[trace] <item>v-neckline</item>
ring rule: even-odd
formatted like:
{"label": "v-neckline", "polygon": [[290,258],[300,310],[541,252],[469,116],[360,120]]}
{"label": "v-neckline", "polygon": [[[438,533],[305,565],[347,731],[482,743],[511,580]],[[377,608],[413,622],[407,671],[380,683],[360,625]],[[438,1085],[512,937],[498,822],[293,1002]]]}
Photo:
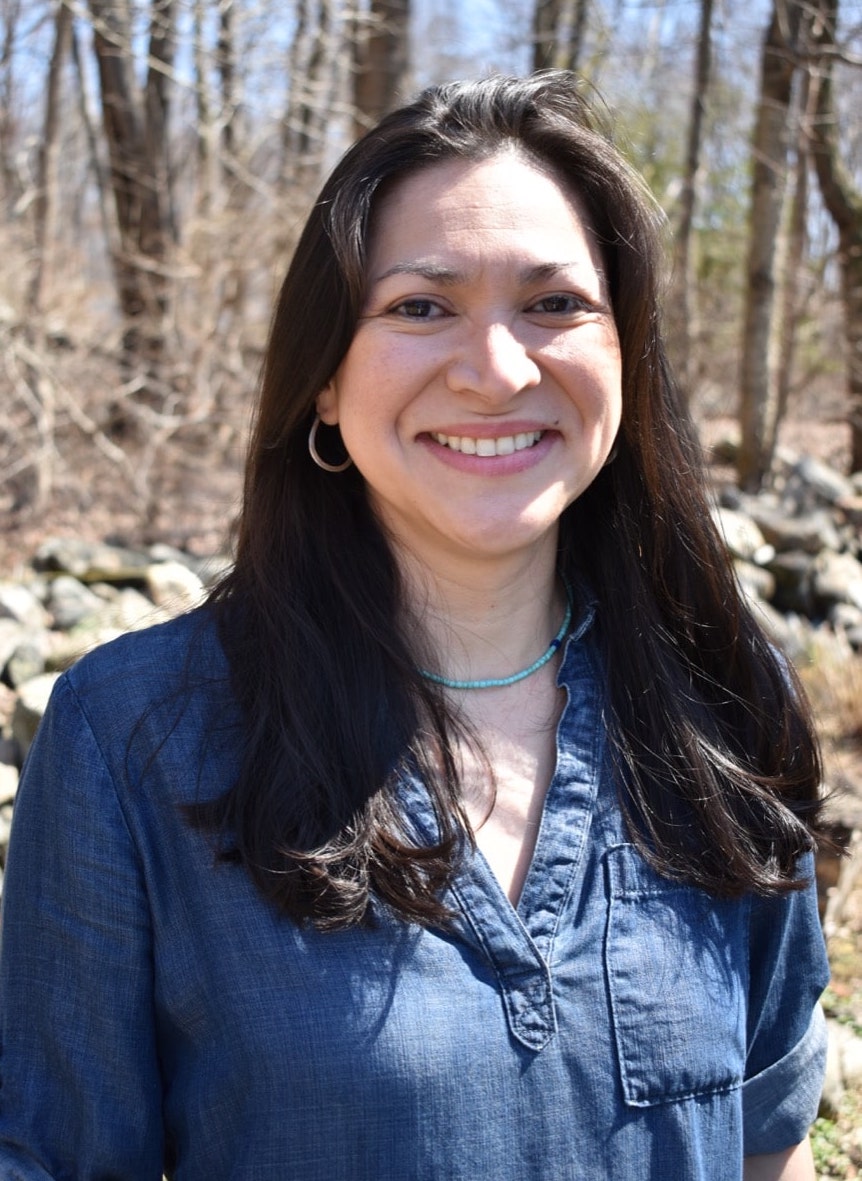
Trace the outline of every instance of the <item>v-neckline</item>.
{"label": "v-neckline", "polygon": [[[533,856],[515,907],[481,851],[465,849],[462,863],[445,897],[454,913],[449,935],[466,943],[488,961],[499,983],[512,1035],[530,1049],[540,1050],[555,1033],[556,1023],[553,995],[553,946],[560,923],[573,912],[598,789],[604,766],[604,724],[597,659],[591,645],[582,641],[589,619],[569,639],[558,678],[568,695],[557,729],[557,763],[545,800]],[[404,783],[413,820],[424,839],[434,839],[433,815],[427,793],[418,778]]]}

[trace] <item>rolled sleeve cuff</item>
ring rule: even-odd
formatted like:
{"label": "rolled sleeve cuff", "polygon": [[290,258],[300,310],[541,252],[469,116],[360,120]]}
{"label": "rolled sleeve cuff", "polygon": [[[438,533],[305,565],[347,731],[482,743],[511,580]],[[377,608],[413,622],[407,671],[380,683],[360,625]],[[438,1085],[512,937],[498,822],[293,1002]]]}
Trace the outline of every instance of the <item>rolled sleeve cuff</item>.
{"label": "rolled sleeve cuff", "polygon": [[824,1078],[827,1044],[826,1023],[822,1008],[817,1005],[806,1033],[790,1052],[743,1084],[744,1155],[748,1156],[782,1151],[802,1141],[808,1133],[811,1124],[816,1117]]}

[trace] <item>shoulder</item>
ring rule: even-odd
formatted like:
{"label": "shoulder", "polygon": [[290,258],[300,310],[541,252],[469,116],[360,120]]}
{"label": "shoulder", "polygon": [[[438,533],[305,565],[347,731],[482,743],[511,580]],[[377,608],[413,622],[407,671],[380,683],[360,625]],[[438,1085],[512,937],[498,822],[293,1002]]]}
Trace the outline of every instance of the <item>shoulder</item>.
{"label": "shoulder", "polygon": [[215,620],[209,608],[201,608],[162,624],[126,634],[95,649],[79,660],[66,674],[67,683],[80,695],[87,696],[111,691],[122,679],[127,694],[136,697],[172,687],[186,680],[205,682],[227,677],[227,664],[218,636]]}
{"label": "shoulder", "polygon": [[151,763],[172,757],[186,762],[195,760],[198,749],[212,735],[236,724],[237,720],[227,661],[221,646],[213,613],[205,608],[157,626],[125,635],[84,656],[59,679],[37,736],[37,745],[43,745],[55,737],[54,747],[71,739],[96,747],[106,765],[127,774],[136,764],[140,775]]}
{"label": "shoulder", "polygon": [[75,698],[86,716],[93,724],[113,720],[122,726],[124,720],[139,719],[178,699],[201,705],[214,695],[223,697],[228,692],[229,676],[228,664],[220,643],[214,616],[208,608],[202,608],[160,625],[127,634],[94,650],[82,658],[63,675],[55,691],[55,697],[62,698],[64,690]]}

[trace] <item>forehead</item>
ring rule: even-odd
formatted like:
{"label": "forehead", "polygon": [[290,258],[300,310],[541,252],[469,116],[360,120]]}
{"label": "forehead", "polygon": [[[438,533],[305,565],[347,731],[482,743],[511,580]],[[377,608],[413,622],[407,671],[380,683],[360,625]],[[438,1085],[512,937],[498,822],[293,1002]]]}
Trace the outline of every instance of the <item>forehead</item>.
{"label": "forehead", "polygon": [[371,224],[368,256],[370,268],[384,256],[418,247],[458,245],[480,247],[496,239],[517,239],[520,234],[540,249],[544,239],[550,248],[563,235],[583,242],[591,254],[595,240],[590,220],[581,197],[550,169],[515,148],[505,149],[482,160],[451,159],[431,164],[391,183],[376,205]]}

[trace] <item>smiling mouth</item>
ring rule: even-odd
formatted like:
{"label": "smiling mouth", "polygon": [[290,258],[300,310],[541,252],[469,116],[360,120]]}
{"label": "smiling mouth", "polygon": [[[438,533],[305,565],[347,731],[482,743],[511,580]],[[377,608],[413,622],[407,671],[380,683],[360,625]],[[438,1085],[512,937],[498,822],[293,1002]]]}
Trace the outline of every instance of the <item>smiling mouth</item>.
{"label": "smiling mouth", "polygon": [[541,439],[544,432],[537,430],[498,438],[459,436],[451,436],[431,431],[431,437],[439,444],[464,454],[488,457],[510,455],[534,446]]}

